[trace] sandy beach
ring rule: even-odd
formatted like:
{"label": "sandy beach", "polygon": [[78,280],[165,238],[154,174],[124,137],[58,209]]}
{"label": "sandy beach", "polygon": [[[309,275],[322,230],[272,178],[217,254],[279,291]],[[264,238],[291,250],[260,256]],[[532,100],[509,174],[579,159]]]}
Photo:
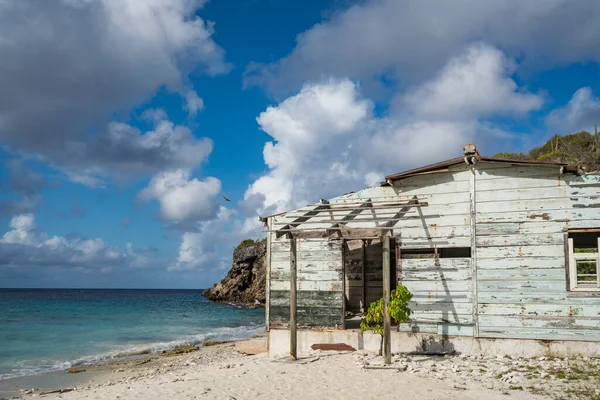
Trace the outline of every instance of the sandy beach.
{"label": "sandy beach", "polygon": [[[187,354],[146,358],[108,365],[88,367],[85,372],[70,375],[80,380],[77,385],[64,387],[64,392],[47,393],[58,388],[38,388],[20,393],[24,398],[37,397],[68,400],[83,399],[275,399],[315,399],[319,398],[338,399],[388,399],[392,398],[413,399],[507,399],[584,398],[599,394],[594,392],[595,381],[583,382],[581,392],[568,390],[577,388],[577,381],[557,378],[558,371],[573,368],[560,365],[570,360],[553,359],[519,360],[494,358],[449,356],[396,355],[391,367],[383,367],[381,357],[361,351],[343,353],[339,352],[317,351],[294,362],[286,358],[270,359],[266,354],[246,355],[237,352],[235,342],[202,348]],[[597,366],[597,360],[587,360]],[[539,369],[536,373],[532,365]]]}

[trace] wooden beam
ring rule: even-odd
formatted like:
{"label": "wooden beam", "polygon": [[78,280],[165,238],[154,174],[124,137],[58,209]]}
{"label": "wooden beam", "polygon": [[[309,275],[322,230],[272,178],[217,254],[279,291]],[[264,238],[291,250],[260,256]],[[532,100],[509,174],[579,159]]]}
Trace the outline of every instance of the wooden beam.
{"label": "wooden beam", "polygon": [[362,240],[362,254],[361,258],[362,272],[362,278],[363,286],[362,284],[361,303],[361,312],[365,313],[367,312],[366,299],[366,260],[367,248],[367,244],[366,240]]}
{"label": "wooden beam", "polygon": [[[381,205],[394,205],[396,206],[404,204],[408,202],[409,203],[414,200],[419,200],[419,196],[407,196],[403,199],[399,199],[395,200],[391,199],[378,201],[376,198],[369,198],[369,201],[376,206]],[[354,206],[359,206],[364,203],[368,199],[356,199],[357,201],[347,201],[329,202],[328,204],[334,209],[338,209],[344,207],[351,208]],[[304,207],[314,207],[319,205],[323,203],[318,203],[316,204],[309,204]],[[424,196],[420,198],[424,200],[428,197]]]}
{"label": "wooden beam", "polygon": [[[338,224],[343,224],[351,222],[384,222],[389,224],[381,228],[388,229],[397,222],[402,220],[406,220],[405,216],[409,211],[402,213],[402,215],[398,217],[398,213],[396,213],[392,216],[388,217],[373,217],[356,219],[352,221],[337,220],[325,219],[313,220],[309,223],[316,224],[320,224],[333,223],[334,225],[328,227],[326,226],[315,228],[305,228],[308,229],[330,229],[343,228],[345,225],[338,226]],[[286,228],[287,229],[294,229],[294,227],[289,228],[290,225],[284,222],[273,223],[274,225],[282,226],[283,227],[277,230],[284,232]],[[417,217],[411,215],[414,220]],[[298,229],[303,229],[301,228],[295,228]]]}
{"label": "wooden beam", "polygon": [[[266,327],[267,333],[270,329],[270,306],[271,268],[271,245],[272,237],[271,232],[267,233],[266,256],[266,271],[265,305],[265,317]],[[266,224],[269,225],[273,222],[269,219]]]}
{"label": "wooden beam", "polygon": [[402,254],[400,244],[398,240],[396,243],[396,253],[397,273],[397,278],[396,276],[397,281],[397,285],[401,285],[403,284],[402,279],[403,281],[402,270]]}
{"label": "wooden beam", "polygon": [[341,247],[342,252],[341,256],[342,260],[342,329],[344,330],[346,329],[346,325],[345,321],[346,317],[346,254],[347,244],[345,240],[342,240]]}
{"label": "wooden beam", "polygon": [[[402,274],[401,253],[400,240],[395,240],[396,257],[395,261],[396,265],[396,278],[395,276],[396,282],[395,286],[396,288],[400,285],[402,285]],[[397,324],[397,330],[395,331],[399,332],[400,330],[400,324]]]}
{"label": "wooden beam", "polygon": [[296,239],[292,238],[290,241],[290,357],[293,361],[297,359],[297,321],[296,317],[297,303],[297,262]]}
{"label": "wooden beam", "polygon": [[[349,222],[356,218],[363,211],[367,208],[373,206],[369,199],[363,203],[357,208],[351,211],[347,214],[343,216],[341,220],[335,221],[332,213],[330,211],[330,218],[329,222],[335,223],[330,227],[332,233],[336,233],[340,236],[342,236],[341,231],[337,228],[342,228]],[[326,220],[324,221],[316,221],[319,222],[327,222]]]}
{"label": "wooden beam", "polygon": [[383,247],[382,253],[383,259],[383,288],[384,310],[384,325],[383,348],[384,363],[388,365],[391,364],[391,318],[389,312],[390,290],[390,236],[387,232],[383,237]]}
{"label": "wooden beam", "polygon": [[[313,210],[307,211],[304,215],[297,218],[289,224],[285,226],[281,229],[288,229],[295,228],[302,223],[307,221],[314,216],[318,215],[320,212],[329,208],[329,205],[325,204],[321,205],[317,205]],[[276,232],[276,240],[283,236],[287,234],[284,232]]]}
{"label": "wooden beam", "polygon": [[[372,217],[356,219],[352,220],[355,222],[379,222],[383,221],[387,222],[392,221],[399,221],[405,219],[401,217],[395,217],[397,213],[393,216],[387,217]],[[337,227],[339,227],[338,224],[343,225],[353,221],[346,219],[335,220],[319,219],[317,220],[313,220],[309,222],[314,223],[332,223],[336,225],[331,226],[330,229],[334,229]],[[282,224],[284,223],[279,223]]]}
{"label": "wooden beam", "polygon": [[[400,220],[404,219],[405,215],[414,207],[418,207],[422,204],[427,205],[427,203],[423,203],[419,203],[418,198],[417,200],[416,195],[410,203],[412,204],[405,206],[398,211],[393,217],[394,218],[388,218],[388,222],[387,222],[382,226],[390,228],[394,226],[397,222],[399,220]],[[421,210],[418,208],[416,209],[420,212]]]}
{"label": "wooden beam", "polygon": [[[320,217],[330,216],[330,219],[341,218],[349,214],[352,210],[325,210],[321,212]],[[396,214],[399,207],[393,207],[395,208],[384,209],[386,210],[367,209],[362,211],[369,211],[376,216],[392,216]],[[286,215],[278,217],[278,219],[291,219],[298,218],[298,215]],[[291,222],[285,221],[280,221],[279,224],[289,223]],[[421,206],[417,208],[422,208]]]}
{"label": "wooden beam", "polygon": [[[428,202],[420,202],[417,200],[412,200],[411,202],[395,203],[391,203],[384,205],[372,205],[369,209],[381,210],[388,209],[396,209],[400,207],[423,207],[428,206]],[[320,212],[346,212],[356,210],[360,208],[359,206],[343,206],[337,207],[334,205],[331,204],[327,205],[323,205],[317,206],[317,208],[309,210],[308,212],[316,211],[318,207],[323,207],[317,211]],[[306,215],[286,215],[285,218],[300,218]],[[302,212],[302,209],[289,211],[289,212],[285,214],[290,214],[296,212]]]}
{"label": "wooden beam", "polygon": [[300,239],[311,238],[328,238],[335,234],[339,230],[341,233],[341,237],[348,239],[369,239],[381,237],[382,231],[381,229],[366,228],[362,229],[349,229],[337,228],[333,230],[280,230],[279,232],[289,233],[294,238]]}
{"label": "wooden beam", "polygon": [[471,238],[471,269],[472,277],[471,281],[472,289],[472,317],[474,326],[473,329],[473,337],[479,337],[478,301],[478,296],[477,261],[477,239],[476,226],[477,228],[476,219],[477,214],[476,211],[476,176],[475,165],[470,165],[470,175],[469,185],[470,189],[469,193],[470,197],[470,216]]}
{"label": "wooden beam", "polygon": [[369,198],[367,201],[363,203],[357,208],[349,212],[349,213],[342,217],[342,219],[338,221],[333,221],[336,223],[330,228],[335,228],[346,224],[350,221],[354,219],[363,211],[367,208],[373,206]]}

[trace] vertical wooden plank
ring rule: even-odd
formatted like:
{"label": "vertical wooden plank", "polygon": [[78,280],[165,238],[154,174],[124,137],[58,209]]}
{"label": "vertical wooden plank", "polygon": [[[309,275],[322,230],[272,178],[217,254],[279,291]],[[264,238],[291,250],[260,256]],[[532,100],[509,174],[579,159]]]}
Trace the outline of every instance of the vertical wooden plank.
{"label": "vertical wooden plank", "polygon": [[564,254],[565,262],[565,267],[566,291],[570,291],[571,289],[571,279],[570,275],[571,265],[571,259],[570,250],[571,248],[569,236],[568,232],[564,232],[564,248],[565,256]]}
{"label": "vertical wooden plank", "polygon": [[569,274],[569,280],[570,290],[574,290],[577,285],[577,274],[576,270],[577,270],[576,264],[574,256],[574,242],[572,238],[568,238],[569,254],[569,264],[568,268]]}
{"label": "vertical wooden plank", "polygon": [[290,356],[292,360],[297,360],[297,324],[296,317],[297,295],[297,262],[296,239],[291,237],[290,242]]}
{"label": "vertical wooden plank", "polygon": [[342,260],[342,329],[345,330],[346,328],[345,320],[346,316],[346,301],[347,303],[346,294],[346,253],[347,245],[346,241],[342,239],[341,246],[341,252],[342,252],[341,256]]}
{"label": "vertical wooden plank", "polygon": [[397,286],[397,242],[395,237],[390,233],[390,290],[394,290]]}
{"label": "vertical wooden plank", "polygon": [[471,280],[473,297],[472,295],[472,316],[474,325],[473,334],[474,338],[479,336],[478,305],[477,280],[477,249],[476,244],[477,240],[476,233],[476,174],[475,165],[470,166],[470,216],[471,238],[471,262],[472,276]]}
{"label": "vertical wooden plank", "polygon": [[267,224],[267,228],[269,232],[267,234],[266,254],[267,262],[266,280],[265,291],[265,318],[266,330],[269,331],[270,329],[270,288],[271,266],[271,244],[272,236],[271,232],[272,222],[272,218],[269,218]]}
{"label": "vertical wooden plank", "polygon": [[600,237],[598,238],[597,239],[597,246],[596,263],[596,268],[597,284],[600,289]]}
{"label": "vertical wooden plank", "polygon": [[362,278],[363,286],[362,284],[361,305],[361,312],[365,313],[367,312],[366,301],[366,271],[365,273],[366,267],[366,251],[367,247],[366,240],[362,240],[362,255],[361,259],[362,271]]}
{"label": "vertical wooden plank", "polygon": [[[402,275],[401,254],[400,239],[396,239],[398,240],[395,240],[396,266],[396,283],[395,287],[397,287],[402,284]],[[397,324],[397,332],[401,331],[400,330],[400,324]]]}
{"label": "vertical wooden plank", "polygon": [[390,235],[386,232],[383,237],[382,255],[383,259],[382,266],[383,264],[383,288],[384,310],[384,325],[383,346],[384,364],[391,364],[391,318],[389,313],[390,289]]}
{"label": "vertical wooden plank", "polygon": [[402,257],[401,249],[399,241],[397,241],[396,244],[396,253],[397,273],[397,278],[396,276],[397,282],[397,286],[402,285],[402,266],[401,255]]}

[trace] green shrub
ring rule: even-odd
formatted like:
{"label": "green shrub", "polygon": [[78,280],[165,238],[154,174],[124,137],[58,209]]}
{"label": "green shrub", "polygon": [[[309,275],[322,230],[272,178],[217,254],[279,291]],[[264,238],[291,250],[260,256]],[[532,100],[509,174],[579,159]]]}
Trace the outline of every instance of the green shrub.
{"label": "green shrub", "polygon": [[600,136],[583,131],[577,133],[566,135],[554,135],[545,143],[542,146],[533,148],[528,153],[515,153],[505,152],[496,154],[494,157],[499,158],[521,160],[530,160],[565,163],[578,166],[588,172],[596,171],[600,170]]}
{"label": "green shrub", "polygon": [[529,159],[529,156],[525,154],[521,153],[520,153],[500,152],[502,153],[498,153],[493,156],[495,158],[509,159],[516,160],[525,160]]}
{"label": "green shrub", "polygon": [[253,240],[254,239],[245,239],[233,250],[235,251],[248,247],[264,243],[266,243],[267,239],[266,238]]}
{"label": "green shrub", "polygon": [[[413,296],[407,288],[401,285],[391,291],[388,309],[391,319],[398,324],[410,322],[410,315],[414,312],[407,306]],[[372,303],[371,303],[365,316],[365,321],[361,322],[360,327],[362,333],[367,330],[371,330],[381,336],[379,355],[382,355],[383,335],[384,311],[384,300],[382,298]]]}

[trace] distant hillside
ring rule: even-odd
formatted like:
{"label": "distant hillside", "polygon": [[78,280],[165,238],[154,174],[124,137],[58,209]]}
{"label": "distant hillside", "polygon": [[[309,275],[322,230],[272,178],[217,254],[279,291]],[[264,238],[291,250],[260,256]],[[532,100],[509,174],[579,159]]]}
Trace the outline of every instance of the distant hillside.
{"label": "distant hillside", "polygon": [[495,157],[503,158],[557,162],[562,162],[577,166],[582,170],[586,172],[593,172],[600,171],[600,135],[583,131],[581,132],[562,136],[556,135],[547,141],[543,146],[534,148],[527,153],[497,153]]}

